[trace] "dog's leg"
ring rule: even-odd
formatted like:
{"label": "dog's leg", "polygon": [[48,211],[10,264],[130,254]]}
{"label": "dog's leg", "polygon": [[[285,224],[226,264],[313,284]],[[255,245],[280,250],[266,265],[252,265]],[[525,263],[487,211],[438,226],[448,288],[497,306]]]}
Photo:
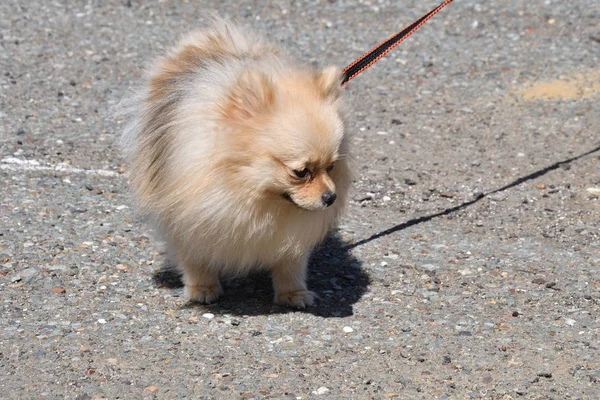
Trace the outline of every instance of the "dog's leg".
{"label": "dog's leg", "polygon": [[223,292],[217,273],[202,266],[197,264],[183,263],[183,279],[185,286],[185,297],[188,301],[206,304],[215,302]]}
{"label": "dog's leg", "polygon": [[298,308],[304,308],[313,304],[315,295],[312,291],[307,290],[306,281],[306,276],[308,260],[308,254],[300,259],[291,259],[283,260],[272,268],[272,274],[275,293],[275,303]]}

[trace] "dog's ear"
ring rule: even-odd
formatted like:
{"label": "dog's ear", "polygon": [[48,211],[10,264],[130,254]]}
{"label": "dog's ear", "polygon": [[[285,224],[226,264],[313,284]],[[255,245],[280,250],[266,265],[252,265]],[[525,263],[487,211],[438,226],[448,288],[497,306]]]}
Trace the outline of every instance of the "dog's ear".
{"label": "dog's ear", "polygon": [[266,114],[271,110],[275,103],[275,88],[273,82],[265,73],[248,70],[244,71],[229,93],[228,104],[225,110],[228,118],[233,118],[239,120],[246,120],[258,116]]}
{"label": "dog's ear", "polygon": [[315,82],[319,91],[323,98],[328,99],[337,99],[340,95],[342,91],[342,87],[341,84],[342,80],[342,76],[341,72],[336,66],[330,66],[315,74]]}

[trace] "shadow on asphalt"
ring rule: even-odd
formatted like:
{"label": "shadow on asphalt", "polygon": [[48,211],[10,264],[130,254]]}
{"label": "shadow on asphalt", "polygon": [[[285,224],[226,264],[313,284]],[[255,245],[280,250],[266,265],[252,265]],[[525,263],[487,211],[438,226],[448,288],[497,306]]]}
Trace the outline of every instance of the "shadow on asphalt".
{"label": "shadow on asphalt", "polygon": [[[303,310],[296,310],[272,304],[274,295],[270,275],[264,272],[252,274],[244,278],[223,281],[224,294],[217,303],[209,305],[201,305],[189,304],[183,307],[197,307],[215,314],[229,314],[238,316],[276,314],[294,312],[303,312],[327,318],[332,317],[345,317],[353,315],[353,304],[359,301],[368,288],[370,281],[369,277],[361,267],[361,262],[349,252],[349,247],[336,234],[332,234],[314,251],[309,264],[308,285],[319,297],[314,305]],[[156,285],[165,288],[182,288],[183,284],[179,271],[172,265],[165,264],[158,270],[154,272],[153,278]]]}
{"label": "shadow on asphalt", "polygon": [[415,225],[431,220],[437,217],[444,216],[468,207],[493,194],[504,191],[530,180],[535,179],[561,167],[564,167],[573,162],[593,153],[600,151],[600,146],[579,155],[550,165],[542,169],[517,179],[511,183],[497,189],[481,194],[474,199],[436,213],[415,218],[375,234],[367,238],[363,239],[351,244],[347,245],[346,250],[350,250],[354,248],[365,244],[377,239],[408,228]]}

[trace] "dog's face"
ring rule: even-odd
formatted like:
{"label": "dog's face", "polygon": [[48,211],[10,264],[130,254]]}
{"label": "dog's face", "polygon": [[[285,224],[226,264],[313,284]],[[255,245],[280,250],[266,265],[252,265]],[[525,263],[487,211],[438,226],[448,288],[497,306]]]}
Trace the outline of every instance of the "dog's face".
{"label": "dog's face", "polygon": [[311,211],[324,209],[334,204],[337,197],[337,179],[344,169],[346,164],[342,121],[337,111],[333,106],[325,104],[312,105],[308,104],[284,110],[275,119],[274,127],[278,131],[273,136],[273,145],[269,148],[272,169],[273,187],[283,198],[298,207]]}
{"label": "dog's face", "polygon": [[335,201],[337,197],[335,184],[329,174],[335,166],[335,162],[331,162],[327,167],[308,162],[303,164],[302,169],[291,169],[287,167],[289,176],[287,184],[288,188],[282,195],[286,200],[299,207],[308,210],[319,210],[331,206]]}
{"label": "dog's face", "polygon": [[321,72],[310,74],[306,73],[284,78],[267,76],[261,73],[246,73],[232,90],[226,114],[229,119],[239,122],[236,136],[239,152],[249,158],[243,163],[252,165],[246,172],[252,171],[248,178],[265,192],[304,210],[313,211],[326,209],[334,204],[337,198],[336,183],[347,167],[347,152],[341,108],[338,99],[340,92],[340,75],[337,69],[329,68]]}

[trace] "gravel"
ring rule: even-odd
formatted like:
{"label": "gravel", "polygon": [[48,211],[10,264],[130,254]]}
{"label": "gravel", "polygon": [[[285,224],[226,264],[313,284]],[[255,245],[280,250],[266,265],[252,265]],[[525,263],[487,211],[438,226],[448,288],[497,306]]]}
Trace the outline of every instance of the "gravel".
{"label": "gravel", "polygon": [[103,398],[396,398],[429,399],[471,398],[600,399],[599,321],[600,300],[600,188],[599,7],[596,1],[497,2],[455,1],[411,37],[348,85],[349,126],[357,174],[347,213],[339,227],[313,255],[308,284],[320,297],[316,305],[302,312],[273,305],[270,279],[262,273],[226,282],[223,300],[211,306],[185,304],[179,276],[170,270],[132,206],[117,136],[123,124],[113,108],[140,83],[144,67],[183,31],[205,23],[211,10],[262,30],[302,62],[320,67],[330,64],[344,66],[377,43],[435,6],[436,1],[210,1],[201,2],[128,1],[0,2],[0,398],[98,399]]}

